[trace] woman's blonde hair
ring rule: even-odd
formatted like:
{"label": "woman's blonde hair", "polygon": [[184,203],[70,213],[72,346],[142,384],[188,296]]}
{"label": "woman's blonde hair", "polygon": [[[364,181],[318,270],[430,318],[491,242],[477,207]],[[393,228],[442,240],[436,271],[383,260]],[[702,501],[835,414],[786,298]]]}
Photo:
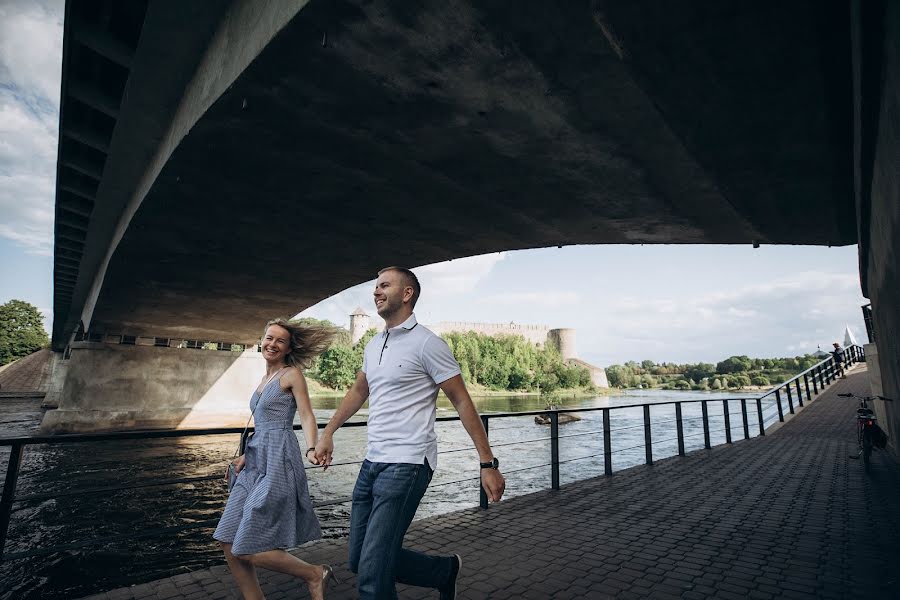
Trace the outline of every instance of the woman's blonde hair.
{"label": "woman's blonde hair", "polygon": [[290,352],[285,358],[285,363],[301,370],[309,368],[315,358],[329,347],[339,333],[339,329],[335,327],[294,322],[284,318],[276,318],[267,322],[263,336],[270,326],[276,325],[288,331],[290,340]]}

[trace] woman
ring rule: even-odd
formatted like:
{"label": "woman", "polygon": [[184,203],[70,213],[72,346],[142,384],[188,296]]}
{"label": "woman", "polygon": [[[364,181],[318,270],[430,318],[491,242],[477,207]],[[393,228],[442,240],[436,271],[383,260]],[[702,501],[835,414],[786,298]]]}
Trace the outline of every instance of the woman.
{"label": "woman", "polygon": [[299,577],[305,581],[313,600],[325,599],[328,583],[335,578],[329,565],[311,565],[291,555],[286,549],[321,537],[320,525],[313,510],[304,469],[304,456],[292,427],[294,410],[298,411],[306,443],[306,459],[313,464],[318,464],[314,451],[317,441],[318,431],[302,370],[320,353],[328,347],[335,333],[334,329],[293,323],[281,318],[268,322],[261,344],[262,353],[266,363],[266,374],[250,400],[254,423],[254,432],[243,455],[232,461],[237,476],[222,517],[213,536],[220,543],[232,574],[244,599],[264,599],[255,571],[257,566]]}

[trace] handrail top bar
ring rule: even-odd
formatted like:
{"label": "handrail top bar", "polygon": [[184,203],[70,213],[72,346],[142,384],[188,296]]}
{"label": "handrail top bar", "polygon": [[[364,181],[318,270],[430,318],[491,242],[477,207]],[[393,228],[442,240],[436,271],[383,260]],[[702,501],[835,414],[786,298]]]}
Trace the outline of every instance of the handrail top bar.
{"label": "handrail top bar", "polygon": [[[828,363],[833,360],[835,360],[830,356],[824,359],[802,372],[783,382],[759,398],[762,399],[773,394],[777,391],[783,388],[807,374],[811,372],[815,369]],[[858,344],[856,344],[846,347],[849,348],[854,347],[864,351],[864,348]]]}
{"label": "handrail top bar", "polygon": [[[0,447],[20,445],[73,443],[136,439],[152,439],[174,437],[186,437],[210,435],[243,433],[244,427],[224,428],[170,429],[148,429],[99,433],[65,434],[0,438]],[[749,396],[740,398],[707,398],[665,401],[604,407],[575,407],[563,409],[544,409],[531,411],[502,413],[492,412],[483,412],[480,416],[490,418],[501,418],[544,415],[552,413],[593,412],[605,410],[617,410],[650,406],[659,406],[688,403],[747,400],[756,400],[761,398]],[[366,421],[347,421],[342,427],[359,427],[368,425]],[[459,421],[459,416],[436,417],[437,422]],[[302,429],[300,424],[293,424],[292,429],[296,431]],[[319,429],[325,428],[326,423],[316,423]],[[250,427],[248,431],[253,432],[256,428]]]}

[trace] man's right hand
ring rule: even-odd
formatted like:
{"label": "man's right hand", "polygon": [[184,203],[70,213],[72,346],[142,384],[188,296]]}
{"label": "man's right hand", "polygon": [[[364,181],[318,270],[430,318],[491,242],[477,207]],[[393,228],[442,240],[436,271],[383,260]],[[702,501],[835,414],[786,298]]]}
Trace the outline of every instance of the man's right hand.
{"label": "man's right hand", "polygon": [[324,432],[320,435],[317,445],[316,445],[314,454],[319,464],[323,466],[323,470],[326,470],[331,465],[334,446],[333,440],[331,434]]}
{"label": "man's right hand", "polygon": [[498,502],[502,497],[505,490],[505,479],[498,469],[488,468],[481,468],[481,483],[487,495],[490,502]]}

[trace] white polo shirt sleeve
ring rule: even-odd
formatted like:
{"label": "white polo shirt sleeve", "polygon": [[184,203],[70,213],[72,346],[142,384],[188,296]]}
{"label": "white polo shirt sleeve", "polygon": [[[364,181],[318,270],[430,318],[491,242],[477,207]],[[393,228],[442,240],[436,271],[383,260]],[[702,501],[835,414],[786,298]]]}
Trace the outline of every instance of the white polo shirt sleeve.
{"label": "white polo shirt sleeve", "polygon": [[424,368],[433,381],[438,385],[455,376],[461,374],[460,366],[454,357],[447,343],[440,337],[430,334],[427,338],[422,351],[422,359]]}

